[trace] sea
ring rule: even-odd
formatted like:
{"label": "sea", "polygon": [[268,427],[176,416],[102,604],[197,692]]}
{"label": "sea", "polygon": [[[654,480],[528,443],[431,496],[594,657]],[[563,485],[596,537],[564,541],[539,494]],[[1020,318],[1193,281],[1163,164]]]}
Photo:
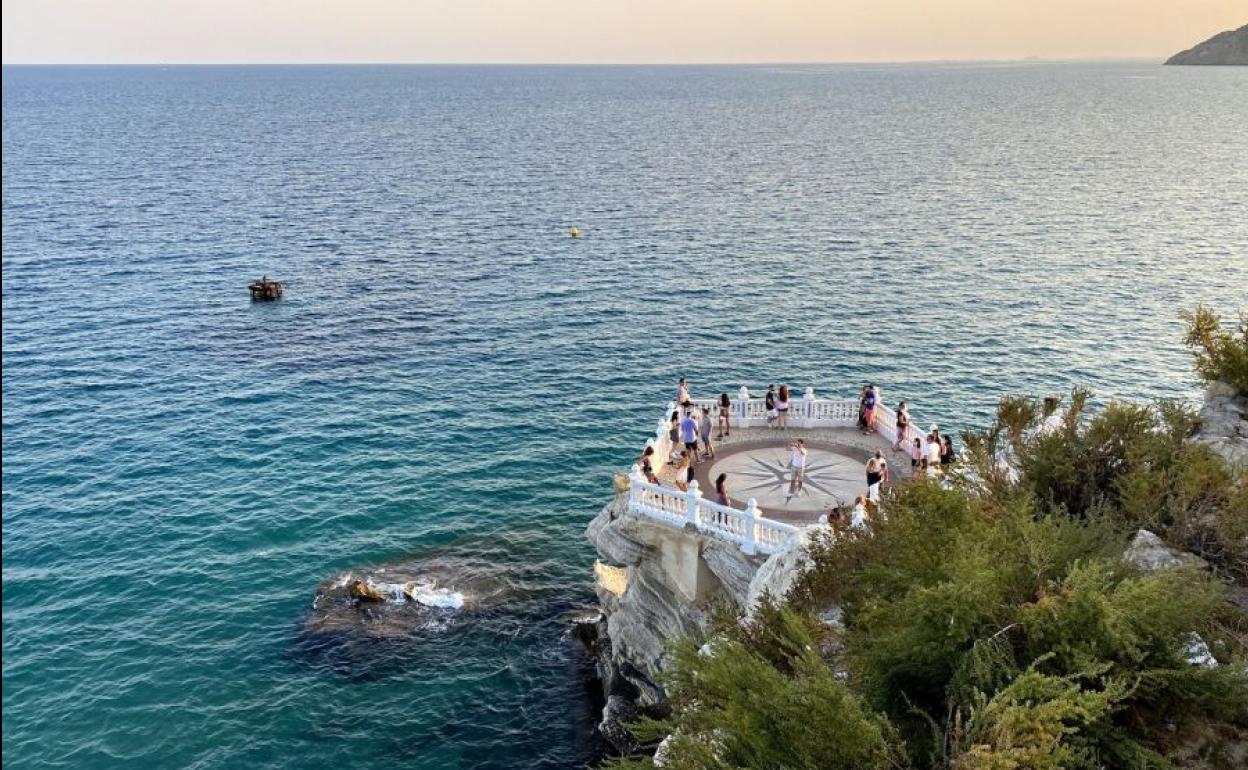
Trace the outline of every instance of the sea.
{"label": "sea", "polygon": [[[1231,320],[1248,305],[1248,70],[1132,61],[775,66],[253,66],[5,67],[3,71],[3,751],[5,768],[574,768],[601,757],[589,663],[568,628],[594,601],[586,525],[612,494],[612,475],[632,463],[683,375],[698,397],[781,383],[849,397],[868,381],[947,432],[983,427],[1003,394],[1062,394],[1081,384],[1107,400],[1199,399],[1178,314],[1203,302]],[[392,623],[327,632],[310,622],[322,582],[388,568],[432,575],[465,606],[430,606]],[[263,275],[285,282],[281,301],[252,304],[246,286]]]}

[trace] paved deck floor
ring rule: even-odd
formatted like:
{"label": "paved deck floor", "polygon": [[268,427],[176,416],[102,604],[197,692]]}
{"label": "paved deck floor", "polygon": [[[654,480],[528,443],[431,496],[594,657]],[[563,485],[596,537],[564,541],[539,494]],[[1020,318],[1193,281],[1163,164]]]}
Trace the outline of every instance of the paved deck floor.
{"label": "paved deck floor", "polygon": [[[753,497],[766,517],[795,523],[812,522],[835,505],[849,505],[855,496],[866,493],[865,465],[876,450],[882,450],[894,480],[911,476],[908,455],[894,451],[888,442],[877,434],[864,435],[855,428],[773,429],[764,428],[734,429],[721,440],[715,440],[718,431],[712,433],[715,458],[701,458],[695,469],[695,477],[706,498],[714,500],[714,481],[720,473],[727,473],[730,504],[744,509],[747,499]],[[808,452],[808,465],[803,489],[790,493],[789,444],[797,438],[804,439]],[[666,465],[659,472],[660,481],[666,485],[673,485],[674,466]]]}

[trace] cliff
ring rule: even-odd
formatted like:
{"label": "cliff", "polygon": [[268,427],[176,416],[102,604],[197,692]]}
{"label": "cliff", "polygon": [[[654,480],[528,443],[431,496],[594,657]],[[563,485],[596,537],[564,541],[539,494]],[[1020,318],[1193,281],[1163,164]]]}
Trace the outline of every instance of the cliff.
{"label": "cliff", "polygon": [[638,516],[627,511],[628,493],[619,493],[590,523],[585,534],[600,554],[596,586],[602,614],[594,628],[581,632],[596,659],[606,701],[599,730],[620,752],[636,750],[636,743],[623,725],[639,713],[658,717],[667,711],[667,697],[657,680],[669,664],[668,643],[674,639],[698,635],[705,631],[716,606],[752,607],[764,593],[783,597],[806,566],[804,547],[799,546],[770,557],[745,555],[736,545]]}
{"label": "cliff", "polygon": [[1220,382],[1209,384],[1200,414],[1201,428],[1196,438],[1200,442],[1208,445],[1220,454],[1231,464],[1248,467],[1248,398],[1237,394],[1230,386]]}
{"label": "cliff", "polygon": [[1172,56],[1164,63],[1168,65],[1233,65],[1248,66],[1248,23],[1237,29],[1222,32],[1195,46]]}

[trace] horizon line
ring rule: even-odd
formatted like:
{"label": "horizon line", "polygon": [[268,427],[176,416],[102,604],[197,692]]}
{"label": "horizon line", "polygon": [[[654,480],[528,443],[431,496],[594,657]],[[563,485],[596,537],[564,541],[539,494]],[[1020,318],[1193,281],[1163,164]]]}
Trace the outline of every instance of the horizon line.
{"label": "horizon line", "polygon": [[86,62],[0,62],[2,67],[217,67],[240,66],[499,66],[602,67],[650,66],[669,67],[692,66],[789,66],[942,64],[1037,63],[1118,62],[1163,62],[1166,57],[1141,56],[1086,56],[1050,57],[1031,55],[1023,57],[984,58],[944,58],[877,60],[811,60],[743,61],[622,61],[600,62],[564,61],[372,61],[329,60],[325,61],[182,61]]}

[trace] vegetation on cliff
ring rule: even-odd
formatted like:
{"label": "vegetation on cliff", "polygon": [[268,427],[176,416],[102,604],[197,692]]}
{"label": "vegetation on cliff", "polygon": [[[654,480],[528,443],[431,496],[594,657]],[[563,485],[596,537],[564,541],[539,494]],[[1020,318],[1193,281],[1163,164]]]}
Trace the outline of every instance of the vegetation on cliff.
{"label": "vegetation on cliff", "polygon": [[[1243,767],[1248,745],[1248,613],[1226,599],[1231,588],[1248,583],[1248,473],[1190,438],[1199,423],[1194,413],[1178,405],[1113,403],[1089,415],[1087,393],[1077,389],[1061,407],[1028,398],[1003,398],[993,426],[965,436],[963,471],[943,484],[923,480],[892,490],[869,530],[818,538],[811,549],[814,565],[782,606],[764,606],[748,623],[731,616],[716,625],[709,639],[679,642],[675,669],[666,683],[674,708],[670,719],[640,728],[656,739],[670,734],[658,760],[671,768],[1092,768]],[[1210,325],[1199,308],[1188,321],[1202,375],[1223,381],[1242,369],[1247,346]],[[1159,568],[1124,559],[1124,547],[1141,527],[1202,558]],[[649,767],[654,759],[618,760],[618,767]],[[840,609],[833,625],[818,621],[831,607]]]}
{"label": "vegetation on cliff", "polygon": [[1193,354],[1195,371],[1207,382],[1221,382],[1227,384],[1241,396],[1248,396],[1248,314],[1241,313],[1237,328],[1233,331],[1224,329],[1218,316],[1207,307],[1198,305],[1194,311],[1182,313],[1186,327],[1184,342]]}

